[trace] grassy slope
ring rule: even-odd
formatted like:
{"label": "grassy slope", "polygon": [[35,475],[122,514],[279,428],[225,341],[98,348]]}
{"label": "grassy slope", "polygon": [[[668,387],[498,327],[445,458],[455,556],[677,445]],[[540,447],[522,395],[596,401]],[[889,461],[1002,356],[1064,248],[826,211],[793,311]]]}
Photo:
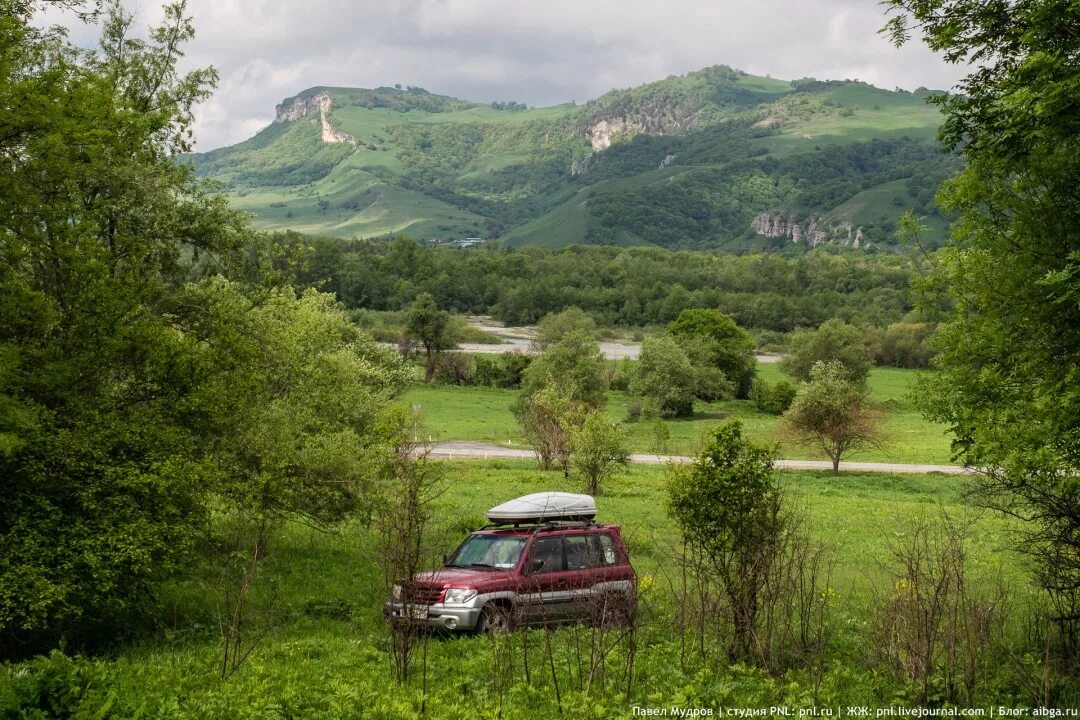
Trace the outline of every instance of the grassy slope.
{"label": "grassy slope", "polygon": [[819,146],[905,137],[933,140],[936,136],[940,115],[938,107],[925,104],[925,97],[887,91],[867,85],[856,84],[830,90],[822,96],[840,106],[856,110],[852,116],[843,116],[840,112],[782,124],[780,134],[759,139],[756,143],[778,156],[807,151]]}
{"label": "grassy slope", "polygon": [[[257,606],[266,587],[275,586],[276,622],[240,671],[226,681],[220,678],[220,644],[212,589],[219,586],[214,576],[198,576],[165,590],[160,636],[97,663],[103,676],[82,699],[87,717],[107,703],[115,714],[130,706],[154,718],[419,718],[422,687],[419,676],[404,688],[393,685],[381,614],[385,589],[368,553],[371,537],[355,526],[338,535],[324,535],[293,525],[274,543],[268,565],[252,592]],[[561,629],[552,635],[553,658],[560,680],[564,718],[620,718],[629,716],[631,704],[760,707],[786,703],[795,708],[815,704],[802,671],[771,679],[715,661],[680,668],[678,644],[666,622],[672,611],[666,588],[674,578],[665,552],[674,531],[663,509],[663,468],[639,467],[611,482],[598,504],[605,520],[622,524],[639,576],[646,579],[633,699],[582,690],[574,670],[582,629]],[[957,479],[944,477],[845,476],[837,480],[819,473],[782,473],[783,482],[808,509],[813,533],[836,549],[837,565],[829,583],[835,595],[837,665],[826,674],[823,689],[831,703],[887,706],[904,697],[904,690],[878,674],[859,671],[873,588],[892,588],[878,568],[899,521],[944,511],[959,512]],[[493,642],[487,637],[436,638],[428,645],[427,717],[445,719],[558,717],[553,688],[542,654],[543,634],[530,632],[534,666],[531,688],[520,681],[521,635],[515,636],[517,679],[496,693],[492,681]],[[450,485],[438,501],[437,527],[442,540],[432,554],[451,549],[466,529],[480,522],[483,510],[512,496],[540,490],[579,489],[559,473],[540,473],[529,463],[447,463]],[[999,519],[980,518],[968,551],[972,566],[1013,580],[1020,575],[1017,559],[1003,550],[1007,526]],[[1021,583],[1015,582],[1014,600],[1019,600]]]}
{"label": "grassy slope", "polygon": [[[419,192],[398,187],[379,178],[379,171],[400,177],[405,172],[397,156],[399,151],[386,132],[388,127],[399,125],[429,125],[451,123],[489,123],[513,126],[535,120],[560,118],[575,109],[571,104],[519,111],[498,111],[484,105],[450,112],[407,111],[402,113],[385,107],[367,108],[343,103],[341,94],[330,89],[331,98],[338,102],[329,114],[332,126],[353,136],[358,144],[354,153],[341,146],[327,146],[322,152],[343,152],[347,155],[329,174],[313,182],[297,185],[272,185],[238,189],[229,194],[234,207],[253,213],[253,226],[266,230],[287,228],[307,233],[341,237],[372,236],[405,232],[419,238],[476,234],[486,219]],[[292,124],[284,134],[273,126],[263,133],[276,139],[257,143],[249,142],[209,153],[223,169],[216,177],[226,182],[238,174],[224,159],[231,151],[234,164],[241,168],[263,168],[298,162],[303,152],[317,152],[309,146],[318,132],[314,117]],[[489,172],[514,161],[512,154],[488,161],[482,171]],[[319,209],[318,200],[329,202],[329,209]],[[360,207],[342,206],[358,199]]]}
{"label": "grassy slope", "polygon": [[[517,391],[491,388],[468,388],[440,385],[417,385],[407,394],[406,401],[421,408],[427,433],[435,440],[465,439],[520,444],[524,443],[510,409]],[[945,427],[925,421],[912,406],[906,394],[917,374],[913,371],[877,367],[872,371],[870,385],[872,398],[888,412],[883,429],[887,442],[882,448],[871,448],[851,454],[850,460],[943,464],[950,462],[949,439]],[[778,417],[757,411],[750,401],[726,401],[712,404],[698,403],[693,418],[665,421],[671,436],[670,450],[674,453],[692,453],[702,434],[710,425],[729,417],[740,418],[749,437],[760,442],[779,442],[782,457],[793,459],[827,459],[817,448],[796,446],[776,436]],[[645,420],[628,425],[633,449],[637,452],[651,452],[653,448],[653,422]],[[610,392],[606,411],[617,421],[626,418],[626,393]],[[758,375],[771,382],[782,377],[774,364],[760,364]]]}
{"label": "grassy slope", "polygon": [[[812,152],[825,146],[908,137],[930,141],[935,138],[940,117],[937,107],[926,105],[923,98],[858,84],[837,88],[821,94],[820,98],[833,102],[838,106],[834,112],[802,119],[798,117],[784,117],[780,124],[780,133],[751,141],[777,157]],[[687,167],[674,166],[586,187],[564,203],[526,224],[513,229],[504,236],[504,242],[513,247],[536,245],[554,247],[584,242],[590,219],[584,203],[595,192],[631,189],[668,182]],[[828,215],[831,219],[863,223],[879,221],[882,216],[895,217],[909,202],[901,180],[862,192]],[[774,93],[789,89],[787,82],[747,76],[744,85],[763,93]],[[852,116],[840,115],[841,107],[856,110]],[[629,237],[627,244],[645,244]],[[944,228],[934,225],[932,232],[943,232]],[[893,198],[900,198],[902,206],[893,205]],[[723,166],[695,165],[696,169]]]}
{"label": "grassy slope", "polygon": [[[236,207],[253,213],[255,226],[261,229],[289,228],[308,233],[342,237],[369,236],[406,231],[419,239],[484,234],[485,218],[413,190],[397,187],[387,180],[405,175],[390,128],[397,125],[488,124],[515,126],[537,120],[553,120],[595,111],[570,104],[520,111],[499,111],[483,105],[436,113],[416,109],[401,112],[384,107],[367,108],[351,104],[348,89],[328,89],[335,103],[329,117],[333,126],[352,135],[359,142],[354,154],[341,145],[319,148],[315,118],[299,123],[286,132],[274,125],[249,142],[212,152],[214,175],[227,182],[243,171],[304,162],[305,157],[315,157],[315,163],[338,162],[333,172],[323,178],[296,184],[238,188],[231,196]],[[779,133],[752,141],[778,156],[814,151],[824,146],[904,136],[932,139],[938,121],[936,109],[925,105],[922,98],[855,84],[818,91],[815,99],[834,103],[834,110],[806,115],[783,115]],[[583,242],[593,220],[584,205],[588,197],[597,192],[628,190],[668,182],[685,167],[639,173],[628,177],[587,186],[577,191],[565,182],[542,190],[540,205],[553,208],[508,230],[502,238],[511,246],[538,245],[553,247]],[[900,213],[892,200],[905,197],[892,189],[874,189],[848,201],[857,207],[838,208],[833,218],[858,222],[876,221]],[[502,147],[464,170],[458,179],[482,184],[492,173],[529,159],[524,148]],[[766,104],[792,90],[786,81],[747,75],[738,78],[737,87]],[[692,74],[652,84],[663,92],[687,92],[702,81]],[[621,228],[613,242],[623,245],[645,244],[641,238]],[[841,116],[841,108],[854,109],[854,115]]]}

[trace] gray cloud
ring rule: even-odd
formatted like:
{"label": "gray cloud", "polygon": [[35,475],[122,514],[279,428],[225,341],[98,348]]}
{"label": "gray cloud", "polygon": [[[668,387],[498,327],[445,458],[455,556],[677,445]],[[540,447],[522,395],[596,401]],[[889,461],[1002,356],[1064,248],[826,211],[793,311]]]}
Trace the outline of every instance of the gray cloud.
{"label": "gray cloud", "polygon": [[[882,86],[949,88],[964,70],[944,63],[917,42],[898,50],[875,33],[885,20],[880,5],[870,0],[758,0],[754,2],[671,0],[661,3],[645,0],[419,0],[310,0],[298,3],[263,0],[189,0],[198,36],[188,48],[186,64],[216,66],[222,79],[216,96],[197,109],[198,147],[203,150],[244,140],[272,120],[275,103],[312,85],[372,87],[400,82],[475,101],[514,100],[536,106],[589,99],[613,88],[624,88],[716,64],[726,64],[754,73],[783,78],[860,79]],[[141,22],[152,23],[160,16],[160,9],[142,2],[134,7]],[[78,40],[87,37],[87,30],[75,29]]]}

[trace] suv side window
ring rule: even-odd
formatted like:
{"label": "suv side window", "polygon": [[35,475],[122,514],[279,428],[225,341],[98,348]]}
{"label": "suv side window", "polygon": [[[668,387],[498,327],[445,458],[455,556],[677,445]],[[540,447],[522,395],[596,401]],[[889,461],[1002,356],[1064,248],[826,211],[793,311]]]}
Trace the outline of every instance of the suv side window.
{"label": "suv side window", "polygon": [[576,570],[597,567],[601,565],[600,556],[592,535],[569,535],[564,537],[564,545],[567,570]]}
{"label": "suv side window", "polygon": [[537,538],[532,544],[527,562],[530,568],[535,566],[536,561],[543,561],[543,565],[535,573],[542,574],[564,570],[562,537],[549,537],[547,538]]}
{"label": "suv side window", "polygon": [[599,565],[615,565],[618,561],[617,553],[611,536],[606,533],[600,533],[594,536],[598,538],[600,547],[600,562],[596,563]]}

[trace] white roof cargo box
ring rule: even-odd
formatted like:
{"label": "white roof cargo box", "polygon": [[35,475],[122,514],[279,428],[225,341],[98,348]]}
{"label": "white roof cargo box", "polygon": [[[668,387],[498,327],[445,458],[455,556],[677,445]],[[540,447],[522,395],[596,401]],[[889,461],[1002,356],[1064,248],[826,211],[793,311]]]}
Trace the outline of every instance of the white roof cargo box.
{"label": "white roof cargo box", "polygon": [[505,502],[490,509],[487,514],[488,519],[494,524],[508,524],[553,521],[591,520],[597,515],[595,502],[592,496],[558,492],[542,492],[524,496]]}

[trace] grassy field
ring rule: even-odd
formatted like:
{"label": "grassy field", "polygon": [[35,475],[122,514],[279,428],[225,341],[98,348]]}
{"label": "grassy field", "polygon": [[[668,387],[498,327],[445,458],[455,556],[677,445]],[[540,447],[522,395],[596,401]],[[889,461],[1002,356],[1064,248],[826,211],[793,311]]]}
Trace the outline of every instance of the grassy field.
{"label": "grassy field", "polygon": [[[531,683],[522,680],[523,634],[513,636],[513,665],[489,637],[433,638],[426,648],[428,675],[397,688],[391,678],[387,639],[380,612],[386,589],[371,559],[370,532],[357,525],[328,536],[294,524],[275,538],[265,569],[252,589],[252,603],[261,608],[272,596],[276,610],[264,636],[260,622],[247,631],[259,639],[246,664],[230,677],[221,678],[221,641],[218,635],[220,579],[210,571],[167,587],[162,594],[159,624],[152,636],[109,657],[72,664],[62,656],[0,669],[0,717],[22,717],[11,710],[32,677],[60,688],[64,682],[82,683],[83,689],[62,698],[72,717],[253,718],[543,718],[560,716],[540,630],[528,633],[533,655]],[[664,467],[638,467],[611,481],[598,503],[603,521],[621,523],[643,586],[642,623],[631,695],[611,684],[589,688],[580,665],[591,636],[578,626],[552,632],[552,658],[561,697],[563,718],[622,718],[632,716],[632,706],[735,707],[862,705],[877,707],[904,702],[910,691],[882,670],[865,666],[874,598],[891,591],[886,548],[909,518],[931,518],[941,511],[961,514],[959,478],[941,476],[847,475],[837,479],[821,473],[781,473],[793,501],[806,507],[813,534],[836,552],[836,568],[829,582],[837,621],[823,678],[815,681],[800,667],[773,676],[712,658],[679,660],[679,643],[672,631],[668,552],[675,535],[664,510]],[[531,463],[478,462],[446,463],[445,492],[438,498],[435,555],[452,548],[466,530],[481,523],[485,509],[512,496],[540,490],[579,490],[576,480],[537,471]],[[1003,575],[1019,601],[1024,589],[1019,561],[1008,551],[1007,524],[996,517],[979,517],[967,553],[976,577]],[[994,685],[983,700],[1030,706],[1030,701]]]}
{"label": "grassy field", "polygon": [[[404,400],[422,413],[426,433],[434,440],[481,440],[510,445],[524,443],[510,409],[517,391],[491,388],[438,385],[418,385],[408,392]],[[869,448],[851,454],[849,460],[913,463],[946,464],[950,462],[949,436],[944,426],[927,422],[914,407],[908,394],[917,372],[890,368],[877,368],[872,371],[869,386],[873,400],[887,413],[882,429],[886,440],[881,448]],[[743,423],[746,434],[758,442],[778,442],[781,456],[788,459],[827,459],[818,449],[794,445],[777,434],[779,417],[760,412],[748,401],[734,400],[708,404],[698,403],[693,418],[665,421],[670,434],[670,452],[677,454],[691,453],[696,449],[701,435],[710,426],[726,418],[737,418]],[[627,425],[635,452],[654,452],[654,421],[643,420]],[[616,420],[625,420],[628,398],[624,392],[609,392],[607,411]],[[771,382],[783,377],[775,365],[761,363],[758,367],[759,376]]]}

